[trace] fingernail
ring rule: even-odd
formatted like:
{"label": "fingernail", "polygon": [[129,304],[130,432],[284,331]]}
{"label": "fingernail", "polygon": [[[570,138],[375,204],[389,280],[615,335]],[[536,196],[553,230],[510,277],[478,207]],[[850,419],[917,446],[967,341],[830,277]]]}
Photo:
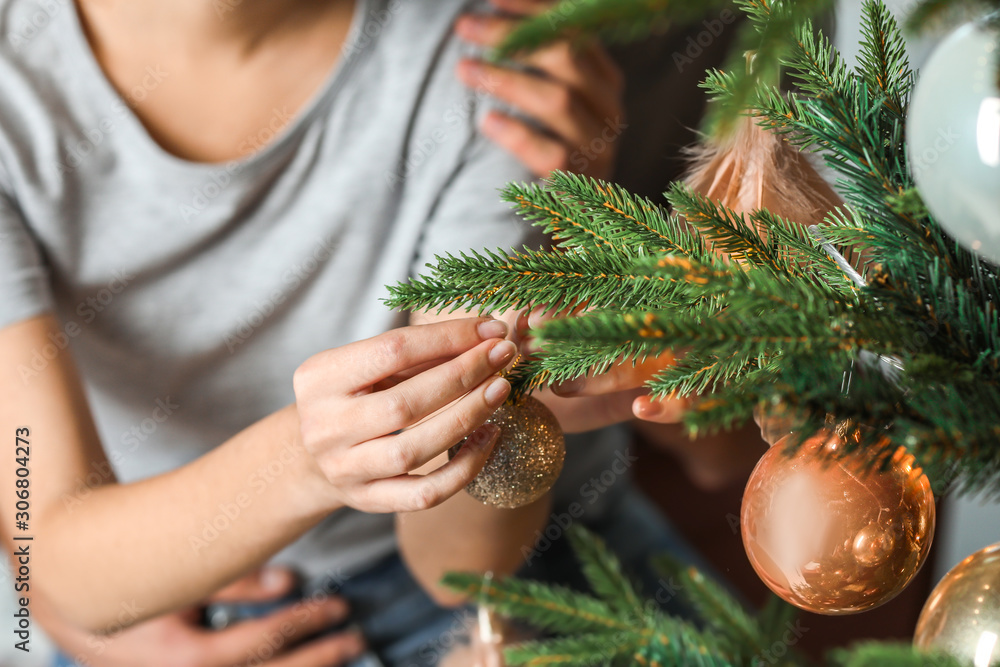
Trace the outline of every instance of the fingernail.
{"label": "fingernail", "polygon": [[478,61],[466,59],[459,62],[457,72],[459,77],[467,86],[474,86],[478,85],[484,74],[484,68]]}
{"label": "fingernail", "polygon": [[488,136],[495,136],[505,131],[509,124],[508,118],[502,114],[494,112],[489,112],[483,119],[481,123],[481,131]]}
{"label": "fingernail", "polygon": [[647,419],[652,416],[654,412],[648,396],[641,396],[634,399],[632,407],[633,415],[640,419]]}
{"label": "fingernail", "polygon": [[499,367],[506,364],[515,355],[517,350],[516,346],[513,342],[506,340],[502,340],[491,349],[488,354],[488,359],[493,366]]}
{"label": "fingernail", "polygon": [[500,427],[492,423],[486,423],[478,428],[469,440],[469,444],[473,447],[478,448],[484,448],[491,443],[494,437],[499,432]]}
{"label": "fingernail", "polygon": [[351,657],[356,657],[361,654],[366,650],[366,643],[360,628],[356,625],[352,625],[346,630],[347,638],[347,649]]}
{"label": "fingernail", "polygon": [[516,332],[520,335],[525,335],[530,329],[528,312],[524,311],[521,311],[518,316],[516,322]]}
{"label": "fingernail", "polygon": [[468,14],[460,17],[456,23],[455,29],[457,34],[462,38],[469,41],[478,41],[481,39],[485,23],[479,16]]}
{"label": "fingernail", "polygon": [[484,395],[485,399],[490,406],[499,406],[508,396],[510,389],[510,384],[505,378],[496,377],[485,390]]}
{"label": "fingernail", "polygon": [[684,409],[684,403],[678,400],[666,398],[658,401],[650,396],[639,396],[633,403],[633,414],[640,419],[662,423],[672,423],[682,421]]}
{"label": "fingernail", "polygon": [[282,568],[276,567],[267,567],[262,570],[260,578],[260,583],[263,589],[272,592],[277,592],[282,590],[288,586],[289,573]]}
{"label": "fingernail", "polygon": [[506,336],[508,331],[508,326],[504,321],[492,319],[481,322],[478,326],[478,333],[483,339],[502,338]]}
{"label": "fingernail", "polygon": [[553,386],[552,388],[555,393],[559,395],[567,395],[576,393],[583,389],[585,383],[583,379],[574,379],[561,382]]}
{"label": "fingernail", "polygon": [[529,326],[534,329],[539,327],[548,319],[546,315],[546,307],[535,307],[529,314]]}
{"label": "fingernail", "polygon": [[332,622],[337,622],[341,620],[346,616],[348,609],[346,602],[340,598],[334,597],[329,600],[325,608],[326,617]]}

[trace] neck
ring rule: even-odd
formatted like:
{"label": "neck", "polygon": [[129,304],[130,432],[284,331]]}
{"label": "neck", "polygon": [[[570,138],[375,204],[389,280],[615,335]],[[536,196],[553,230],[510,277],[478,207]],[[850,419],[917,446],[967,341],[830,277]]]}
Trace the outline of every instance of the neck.
{"label": "neck", "polygon": [[356,0],[75,0],[85,18],[89,21],[99,16],[105,21],[113,22],[139,39],[155,34],[184,35],[183,41],[190,45],[202,43],[215,47],[227,42],[245,52],[252,52],[261,44],[283,33],[288,29],[313,24],[319,17],[345,13],[349,16]]}

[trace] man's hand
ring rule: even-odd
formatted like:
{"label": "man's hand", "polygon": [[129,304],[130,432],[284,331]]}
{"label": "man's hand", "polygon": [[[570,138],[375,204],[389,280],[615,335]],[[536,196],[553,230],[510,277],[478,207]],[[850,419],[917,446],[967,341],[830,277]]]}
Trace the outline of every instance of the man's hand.
{"label": "man's hand", "polygon": [[[244,621],[218,632],[200,626],[201,608],[197,607],[159,617],[109,635],[92,635],[79,630],[56,617],[43,598],[33,593],[32,605],[41,625],[67,655],[80,664],[95,667],[225,667],[250,664],[271,667],[330,667],[342,665],[364,652],[363,640],[357,631],[347,631],[316,638],[311,637],[346,619],[347,605],[342,599],[334,597],[310,600],[290,605],[258,619]],[[264,602],[278,600],[290,592],[296,582],[291,572],[277,568],[266,568],[240,579],[216,594],[206,602]]]}

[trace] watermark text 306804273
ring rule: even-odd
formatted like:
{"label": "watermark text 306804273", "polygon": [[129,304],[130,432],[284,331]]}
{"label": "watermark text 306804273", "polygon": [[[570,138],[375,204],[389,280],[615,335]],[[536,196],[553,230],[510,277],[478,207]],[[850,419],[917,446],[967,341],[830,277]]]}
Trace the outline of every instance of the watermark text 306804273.
{"label": "watermark text 306804273", "polygon": [[17,606],[17,610],[14,614],[14,623],[15,648],[29,653],[30,629],[29,594],[30,586],[30,548],[33,537],[28,535],[30,516],[30,428],[20,427],[15,430],[14,452],[16,481],[13,492],[16,497],[14,523],[15,530],[12,537],[14,546],[11,563]]}

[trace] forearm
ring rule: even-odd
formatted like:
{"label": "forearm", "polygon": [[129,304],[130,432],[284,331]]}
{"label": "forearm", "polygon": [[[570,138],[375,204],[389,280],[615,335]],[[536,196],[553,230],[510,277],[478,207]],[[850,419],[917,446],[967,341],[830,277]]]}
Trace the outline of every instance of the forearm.
{"label": "forearm", "polygon": [[53,503],[36,516],[33,526],[39,548],[33,553],[35,582],[67,619],[93,630],[132,623],[197,601],[260,563],[302,534],[336,507],[313,460],[299,442],[295,407],[289,407],[251,426],[205,456],[175,471],[132,484],[110,484],[76,493],[71,502]]}
{"label": "forearm", "polygon": [[456,605],[464,602],[464,598],[440,585],[441,578],[449,571],[493,572],[498,575],[514,573],[524,563],[524,554],[532,551],[538,530],[543,529],[551,509],[550,494],[529,505],[514,509],[503,509],[483,504],[462,491],[434,509],[396,515],[396,528],[400,551],[412,575],[440,605]]}

